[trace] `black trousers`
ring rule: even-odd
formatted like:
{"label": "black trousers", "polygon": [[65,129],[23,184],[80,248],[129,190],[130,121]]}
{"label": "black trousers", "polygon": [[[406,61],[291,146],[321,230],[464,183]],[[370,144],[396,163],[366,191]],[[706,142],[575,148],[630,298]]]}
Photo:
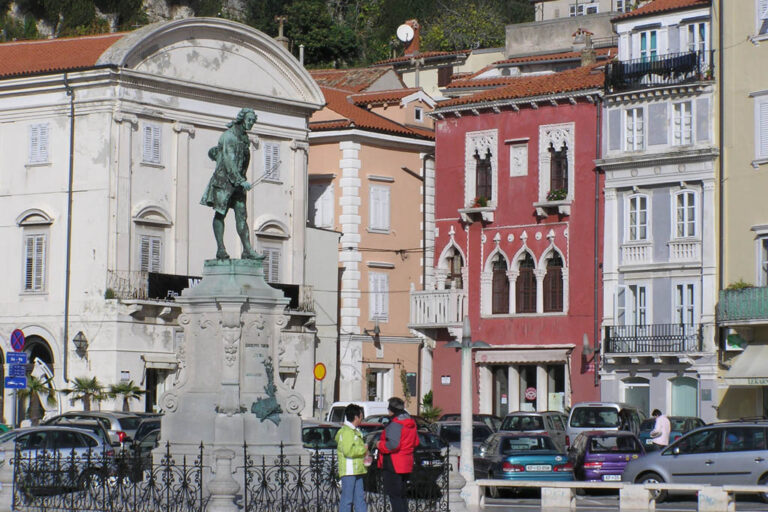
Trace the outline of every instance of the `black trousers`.
{"label": "black trousers", "polygon": [[382,472],[384,492],[389,496],[392,510],[392,512],[408,512],[407,496],[406,491],[406,482],[411,474],[400,474],[384,469]]}

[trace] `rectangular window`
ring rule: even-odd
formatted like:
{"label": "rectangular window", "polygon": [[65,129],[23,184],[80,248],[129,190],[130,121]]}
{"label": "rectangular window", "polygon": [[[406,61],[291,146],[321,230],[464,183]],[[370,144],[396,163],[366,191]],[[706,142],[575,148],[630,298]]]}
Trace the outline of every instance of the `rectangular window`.
{"label": "rectangular window", "polygon": [[648,239],[648,209],[647,207],[648,197],[643,195],[629,197],[628,235],[628,241],[639,241]]}
{"label": "rectangular window", "polygon": [[599,4],[594,2],[586,3],[588,2],[577,2],[569,6],[569,14],[571,17],[591,14],[595,14],[599,12]]}
{"label": "rectangular window", "polygon": [[161,159],[160,155],[161,147],[161,129],[159,125],[148,123],[146,123],[143,128],[143,149],[142,158],[143,162],[155,164],[161,164]]}
{"label": "rectangular window", "polygon": [[610,109],[608,112],[608,150],[621,150],[621,109]]}
{"label": "rectangular window", "polygon": [[631,285],[628,287],[630,294],[632,311],[632,315],[631,315],[634,325],[642,326],[647,325],[647,290],[646,286],[640,285]]}
{"label": "rectangular window", "polygon": [[453,73],[453,69],[452,66],[444,66],[438,68],[438,87],[442,87],[447,85],[451,82],[451,78]]}
{"label": "rectangular window", "polygon": [[633,108],[625,110],[625,151],[639,151],[644,149],[644,125],[643,108]]}
{"label": "rectangular window", "polygon": [[263,143],[264,159],[264,174],[266,180],[276,181],[280,180],[280,143],[271,143],[265,142]]}
{"label": "rectangular window", "polygon": [[694,325],[695,305],[695,287],[693,283],[687,283],[685,284],[679,284],[675,285],[675,318],[677,324],[684,325]]}
{"label": "rectangular window", "polygon": [[756,104],[756,110],[755,114],[756,118],[756,136],[755,140],[756,148],[756,160],[764,160],[768,159],[768,98],[761,98],[762,101],[758,101]]}
{"label": "rectangular window", "polygon": [[376,231],[389,231],[390,227],[390,188],[386,186],[380,186],[372,185],[370,188],[370,229]]}
{"label": "rectangular window", "polygon": [[659,145],[668,143],[668,131],[669,119],[667,102],[663,103],[656,103],[648,105],[648,145]]}
{"label": "rectangular window", "polygon": [[676,229],[675,233],[677,238],[696,237],[696,227],[695,194],[692,190],[676,194]]}
{"label": "rectangular window", "polygon": [[640,58],[644,61],[654,61],[657,57],[657,30],[651,30],[640,33]]}
{"label": "rectangular window", "polygon": [[24,291],[29,292],[37,292],[44,291],[45,287],[46,269],[46,256],[47,236],[41,233],[25,235],[24,240],[25,249],[24,266]]}
{"label": "rectangular window", "polygon": [[700,98],[696,100],[695,118],[696,116],[696,125],[695,129],[697,142],[710,141],[710,129],[711,123],[710,123],[709,100],[708,98]]}
{"label": "rectangular window", "polygon": [[47,122],[43,124],[39,124],[31,125],[29,129],[29,163],[33,164],[38,163],[49,163],[49,126]]}
{"label": "rectangular window", "polygon": [[756,18],[757,20],[757,35],[763,35],[768,34],[768,0],[756,0],[757,6]]}
{"label": "rectangular window", "polygon": [[149,272],[162,272],[162,238],[159,236],[145,235],[139,235],[139,241],[140,245],[139,250],[139,255],[140,271]]}
{"label": "rectangular window", "polygon": [[695,23],[687,26],[688,38],[688,52],[704,52],[706,48],[706,39],[707,23]]}
{"label": "rectangular window", "polygon": [[692,113],[692,101],[687,101],[673,104],[673,145],[690,145],[693,140]]}
{"label": "rectangular window", "polygon": [[414,110],[414,118],[416,122],[423,122],[423,108],[419,107],[415,107]]}
{"label": "rectangular window", "polygon": [[759,252],[758,261],[758,286],[768,286],[768,237],[764,236],[758,239],[758,248]]}
{"label": "rectangular window", "polygon": [[334,192],[332,183],[326,183],[322,184],[314,184],[309,186],[309,218],[310,222],[314,227],[333,228],[334,224]]}
{"label": "rectangular window", "polygon": [[369,314],[370,320],[388,321],[388,296],[389,292],[388,279],[388,274],[373,272],[369,272]]}
{"label": "rectangular window", "polygon": [[262,245],[262,255],[264,256],[263,265],[265,280],[270,283],[280,283],[281,248],[276,246]]}
{"label": "rectangular window", "polygon": [[406,372],[406,380],[408,395],[412,397],[417,396],[418,391],[417,386],[417,373],[413,372]]}

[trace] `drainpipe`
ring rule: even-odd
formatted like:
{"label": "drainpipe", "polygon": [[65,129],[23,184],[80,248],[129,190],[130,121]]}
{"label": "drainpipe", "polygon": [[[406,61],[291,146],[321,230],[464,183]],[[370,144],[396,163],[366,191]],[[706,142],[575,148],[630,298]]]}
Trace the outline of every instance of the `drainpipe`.
{"label": "drainpipe", "polygon": [[[718,256],[718,298],[719,296],[719,291],[725,288],[724,280],[725,262],[724,249],[725,251],[724,230],[725,213],[724,194],[725,179],[724,176],[725,167],[724,160],[724,152],[725,148],[724,139],[724,109],[725,105],[724,96],[725,73],[724,72],[724,15],[723,10],[724,0],[718,0],[719,18],[718,36],[719,40],[719,54],[718,58],[719,70],[718,104],[719,108],[719,121],[718,134],[720,152],[719,157],[719,196],[718,200],[719,204],[718,221],[719,225]],[[719,348],[724,346],[725,329],[719,329]],[[722,355],[722,351],[718,349],[718,360]]]}
{"label": "drainpipe", "polygon": [[63,77],[66,93],[70,100],[70,130],[68,176],[67,201],[67,224],[66,243],[65,276],[64,317],[63,350],[63,375],[65,384],[69,382],[68,373],[69,318],[71,281],[72,216],[73,198],[74,156],[75,118],[75,90],[70,86],[66,72]]}
{"label": "drainpipe", "polygon": [[[599,315],[598,311],[599,297],[599,266],[600,262],[599,253],[599,222],[600,200],[600,185],[599,181],[600,173],[600,168],[595,168],[595,193],[594,216],[594,266],[593,270],[594,274],[594,302],[593,313],[594,317],[593,334],[593,344],[594,384],[595,388],[599,386],[599,381],[598,366],[600,354],[599,349],[600,344],[599,339]],[[595,103],[596,107],[596,159],[599,159],[601,155],[601,119],[602,97],[598,95]]]}

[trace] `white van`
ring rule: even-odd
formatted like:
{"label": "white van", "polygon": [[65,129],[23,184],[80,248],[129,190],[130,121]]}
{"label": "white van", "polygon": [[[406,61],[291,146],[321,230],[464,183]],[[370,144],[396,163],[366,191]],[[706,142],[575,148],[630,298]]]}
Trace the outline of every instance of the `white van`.
{"label": "white van", "polygon": [[596,430],[606,431],[625,430],[630,431],[638,436],[640,425],[645,418],[645,414],[633,405],[615,402],[582,402],[574,405],[570,412],[566,429],[566,445],[570,445],[581,432]]}
{"label": "white van", "polygon": [[334,402],[331,406],[326,417],[326,421],[340,423],[344,423],[344,411],[347,405],[354,403],[362,407],[363,409],[363,418],[377,414],[388,414],[388,402],[378,401],[342,401],[340,402]]}

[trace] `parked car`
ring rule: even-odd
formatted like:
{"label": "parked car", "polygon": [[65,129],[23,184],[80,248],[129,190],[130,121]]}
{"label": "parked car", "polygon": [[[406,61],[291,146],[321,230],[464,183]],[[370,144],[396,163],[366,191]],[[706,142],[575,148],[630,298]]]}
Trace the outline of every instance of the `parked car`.
{"label": "parked car", "polygon": [[116,441],[121,444],[131,441],[134,437],[142,418],[130,412],[114,411],[71,411],[53,417],[48,419],[43,422],[44,425],[54,425],[64,421],[68,421],[72,419],[97,419],[102,422],[109,433],[113,445]]}
{"label": "parked car", "polygon": [[[391,418],[390,414],[376,414],[374,415],[368,416],[363,419],[363,423],[379,423],[382,429],[385,426],[390,422]],[[418,429],[429,429],[432,424],[420,416],[415,415],[411,415],[411,417],[415,422]]]}
{"label": "parked car", "polygon": [[[530,481],[573,481],[572,466],[566,454],[553,440],[549,435],[541,433],[504,432],[500,431],[490,436],[482,443],[474,460],[475,476],[479,478]],[[499,487],[489,487],[489,494],[493,497],[499,497]]]}
{"label": "parked car", "polygon": [[632,405],[614,402],[584,402],[575,404],[571,410],[566,427],[566,446],[580,433],[595,430],[609,431],[614,430],[627,430],[638,436],[640,429],[640,425],[647,416],[639,409]]}
{"label": "parked car", "polygon": [[[703,485],[768,485],[768,421],[764,420],[726,422],[703,426],[686,434],[664,450],[652,452],[644,457],[631,461],[627,466],[622,477],[623,481],[635,483],[685,483]],[[667,496],[667,491],[656,491],[656,502],[663,501]],[[762,499],[768,503],[768,491],[760,494]]]}
{"label": "parked car", "polygon": [[337,423],[343,423],[344,419],[344,412],[347,405],[353,403],[363,408],[363,418],[378,414],[388,414],[388,402],[380,401],[343,401],[341,402],[334,402],[329,409],[325,421]]}
{"label": "parked car", "polygon": [[590,431],[579,434],[572,443],[568,452],[569,459],[573,465],[574,476],[577,480],[590,481],[620,481],[626,466],[629,461],[637,459],[645,454],[644,448],[636,436],[630,432],[622,431]]}
{"label": "parked car", "polygon": [[[671,416],[669,418],[671,429],[669,441],[674,442],[688,432],[705,425],[704,421],[697,417]],[[652,440],[650,434],[655,425],[655,418],[650,418],[643,421],[640,426],[640,430],[638,437],[641,442],[644,446],[651,446]]]}
{"label": "parked car", "polygon": [[[433,430],[442,440],[450,445],[452,451],[457,454],[460,450],[461,432],[461,425],[460,421],[439,421],[433,424]],[[482,442],[486,440],[493,432],[486,424],[478,421],[472,424],[472,429],[473,451],[476,454]]]}
{"label": "parked car", "polygon": [[302,421],[302,439],[303,447],[308,450],[313,454],[318,453],[322,455],[334,455],[337,447],[335,439],[336,434],[341,427],[340,424],[328,422],[317,422],[309,420]]}
{"label": "parked car", "polygon": [[[484,423],[494,432],[498,431],[502,422],[501,418],[497,416],[489,414],[472,414],[473,422],[480,422]],[[460,421],[461,417],[460,413],[445,413],[437,421]]]}
{"label": "parked car", "polygon": [[148,417],[146,416],[141,416],[141,420],[134,434],[133,439],[136,441],[140,440],[146,436],[150,432],[161,428],[161,416],[157,415]]}
{"label": "parked car", "polygon": [[566,435],[565,427],[568,417],[564,413],[557,411],[534,412],[532,411],[519,411],[508,414],[502,422],[499,431],[508,431],[532,433],[545,433],[549,435],[555,443],[558,448],[564,452],[566,449],[565,439]]}
{"label": "parked car", "polygon": [[105,444],[113,447],[120,448],[120,443],[113,442],[109,433],[105,428],[103,423],[95,419],[72,419],[65,419],[56,423],[56,426],[75,428],[86,430],[93,434],[97,437]]}
{"label": "parked car", "polygon": [[[15,471],[25,472],[29,471],[30,475],[20,479],[23,483],[21,491],[34,495],[67,492],[77,489],[81,489],[90,484],[91,478],[105,470],[110,472],[114,471],[114,449],[101,439],[87,430],[62,426],[39,426],[13,430],[0,437],[0,450],[4,450],[7,454],[15,454],[15,450],[19,450],[19,457]],[[16,455],[5,455],[7,459]]]}
{"label": "parked car", "polygon": [[[440,478],[447,469],[447,444],[438,436],[427,430],[422,429],[417,431],[420,444],[414,449],[414,467],[407,484],[407,490],[409,498],[418,499],[428,499],[440,496],[441,492]],[[368,469],[364,482],[364,489],[369,492],[379,492],[380,471],[375,457],[373,463]],[[365,441],[371,454],[378,456],[377,444],[381,435],[381,431],[375,431],[365,436]]]}

